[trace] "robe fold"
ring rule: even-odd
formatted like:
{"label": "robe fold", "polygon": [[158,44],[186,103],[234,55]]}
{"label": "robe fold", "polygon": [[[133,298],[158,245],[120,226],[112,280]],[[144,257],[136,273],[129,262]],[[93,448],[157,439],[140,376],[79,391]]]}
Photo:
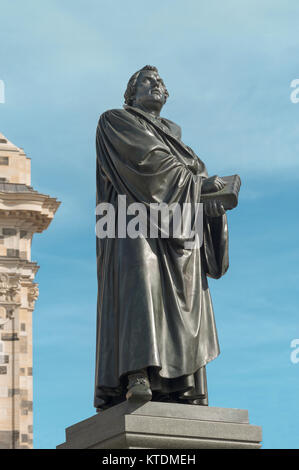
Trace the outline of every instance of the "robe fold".
{"label": "robe fold", "polygon": [[[219,355],[219,347],[212,304],[206,277],[219,278],[228,270],[228,236],[226,215],[214,218],[203,216],[203,243],[200,249],[186,249],[179,238],[162,238],[160,230],[157,238],[124,238],[118,237],[97,239],[98,302],[95,389],[95,408],[109,403],[112,397],[125,398],[128,373],[147,368],[152,390],[162,394],[179,393],[192,398],[202,396],[204,376],[202,372],[205,365]],[[181,140],[180,127],[168,119],[156,118],[134,107],[107,111],[100,117],[96,137],[97,159],[97,204],[105,202],[112,203],[118,216],[118,195],[125,195],[127,204],[139,202],[148,207],[153,203],[179,204],[200,202],[202,179],[208,176],[204,163]]]}

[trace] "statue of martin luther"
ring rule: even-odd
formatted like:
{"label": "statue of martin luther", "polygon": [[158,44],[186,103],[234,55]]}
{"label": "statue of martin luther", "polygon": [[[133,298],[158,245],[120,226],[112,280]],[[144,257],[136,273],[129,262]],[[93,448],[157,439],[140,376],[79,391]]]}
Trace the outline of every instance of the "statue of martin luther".
{"label": "statue of martin luther", "polygon": [[[95,406],[99,411],[127,399],[144,401],[153,400],[208,405],[206,374],[206,365],[219,355],[219,345],[207,277],[220,278],[228,270],[228,234],[226,213],[220,200],[214,198],[205,202],[203,222],[203,243],[200,249],[185,249],[176,237],[164,238],[97,238],[98,294]],[[97,203],[108,202],[113,204],[117,213],[118,195],[125,195],[128,204],[139,201],[146,205],[153,203],[179,204],[200,202],[202,196],[207,193],[221,191],[226,184],[219,176],[208,177],[205,165],[192,150],[181,141],[181,128],[170,120],[160,117],[161,110],[169,95],[164,83],[154,66],[145,66],[131,77],[126,88],[124,109],[113,109],[102,114],[98,124],[96,140],[97,150]]]}

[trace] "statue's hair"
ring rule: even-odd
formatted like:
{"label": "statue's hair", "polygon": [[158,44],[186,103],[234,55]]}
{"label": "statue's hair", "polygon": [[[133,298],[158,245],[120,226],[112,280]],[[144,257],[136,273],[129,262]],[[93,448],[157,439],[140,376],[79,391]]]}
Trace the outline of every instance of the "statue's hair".
{"label": "statue's hair", "polygon": [[[136,86],[137,80],[141,72],[145,70],[150,70],[154,71],[158,73],[158,69],[155,66],[147,65],[141,69],[134,73],[131,77],[127,85],[126,92],[125,90],[124,96],[125,100],[125,104],[130,105],[134,104],[133,103],[136,92]],[[165,102],[169,95],[169,94],[164,83],[162,79],[162,84],[164,88],[165,98]]]}

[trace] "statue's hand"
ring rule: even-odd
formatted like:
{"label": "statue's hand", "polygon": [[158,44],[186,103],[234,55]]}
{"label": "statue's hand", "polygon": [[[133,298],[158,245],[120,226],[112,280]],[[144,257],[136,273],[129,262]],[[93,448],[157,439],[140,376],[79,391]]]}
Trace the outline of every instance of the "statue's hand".
{"label": "statue's hand", "polygon": [[202,193],[205,193],[216,192],[222,189],[225,185],[225,181],[218,176],[216,175],[213,176],[205,179],[203,179],[202,186]]}
{"label": "statue's hand", "polygon": [[223,215],[224,213],[225,215],[225,210],[223,205],[220,200],[215,199],[215,200],[204,201],[204,210],[206,215],[210,217],[218,217]]}

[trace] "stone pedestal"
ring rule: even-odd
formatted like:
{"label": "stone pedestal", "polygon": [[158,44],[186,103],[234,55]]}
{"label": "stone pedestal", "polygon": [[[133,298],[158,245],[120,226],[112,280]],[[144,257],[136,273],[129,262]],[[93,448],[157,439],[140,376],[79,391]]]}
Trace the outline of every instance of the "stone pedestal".
{"label": "stone pedestal", "polygon": [[257,449],[261,447],[262,433],[261,427],[249,424],[247,410],[231,409],[171,403],[151,402],[141,405],[133,405],[127,402],[123,402],[92,417],[78,423],[66,429],[66,442],[56,447],[60,449],[134,449],[140,448],[147,449],[211,449],[215,448],[224,449]]}

